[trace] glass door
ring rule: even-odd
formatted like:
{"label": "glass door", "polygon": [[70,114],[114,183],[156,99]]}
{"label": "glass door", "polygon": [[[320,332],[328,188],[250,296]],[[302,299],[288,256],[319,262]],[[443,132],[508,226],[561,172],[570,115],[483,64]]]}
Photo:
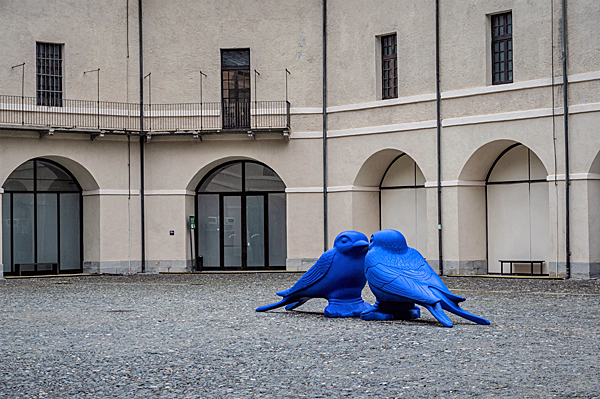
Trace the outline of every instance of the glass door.
{"label": "glass door", "polygon": [[287,255],[286,246],[286,202],[285,185],[273,170],[257,162],[243,161],[235,161],[217,167],[202,180],[197,188],[196,205],[197,226],[195,232],[197,263],[201,268],[228,270],[244,268],[255,269],[267,268],[272,269],[284,269]]}
{"label": "glass door", "polygon": [[247,267],[261,267],[265,266],[265,200],[266,196],[262,195],[250,195],[246,197],[246,225],[247,257]]}
{"label": "glass door", "polygon": [[243,239],[242,235],[241,200],[241,195],[224,195],[222,203],[223,205],[223,247],[222,245],[224,264],[225,267],[242,267],[242,245]]}
{"label": "glass door", "polygon": [[72,175],[65,169],[49,160],[33,159],[22,164],[10,175],[3,186],[4,192],[2,196],[2,238],[4,273],[8,275],[31,275],[82,272],[82,195],[81,188]]}

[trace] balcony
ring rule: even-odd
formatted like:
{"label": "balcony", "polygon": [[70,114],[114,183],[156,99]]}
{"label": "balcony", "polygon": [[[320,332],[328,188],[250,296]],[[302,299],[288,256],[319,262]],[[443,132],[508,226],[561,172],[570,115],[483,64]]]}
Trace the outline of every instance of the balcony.
{"label": "balcony", "polygon": [[[197,138],[207,134],[232,133],[244,133],[252,137],[256,134],[269,132],[280,133],[289,138],[290,124],[290,103],[286,101],[254,101],[232,103],[222,102],[196,103],[144,104],[144,133],[149,137],[157,135],[192,135]],[[28,129],[40,130],[40,135],[47,135],[49,131],[67,131],[92,134],[92,139],[100,134],[140,134],[140,104],[130,103],[78,100],[61,100],[61,106],[47,106],[37,105],[36,97],[28,97],[0,95],[0,128],[11,129],[20,127]]]}

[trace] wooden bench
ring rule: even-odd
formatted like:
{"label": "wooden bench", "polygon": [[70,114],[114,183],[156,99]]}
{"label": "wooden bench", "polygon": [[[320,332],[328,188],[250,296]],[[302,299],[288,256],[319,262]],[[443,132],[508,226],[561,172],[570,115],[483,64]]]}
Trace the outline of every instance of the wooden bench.
{"label": "wooden bench", "polygon": [[[502,275],[507,274],[514,275],[518,274],[535,275],[540,276],[549,275],[543,273],[543,264],[546,262],[543,260],[499,260],[501,268],[500,273]],[[530,264],[530,274],[524,273],[513,273],[513,264]],[[504,265],[509,263],[510,267],[510,273],[504,273]],[[534,265],[539,263],[539,273],[534,273]]]}

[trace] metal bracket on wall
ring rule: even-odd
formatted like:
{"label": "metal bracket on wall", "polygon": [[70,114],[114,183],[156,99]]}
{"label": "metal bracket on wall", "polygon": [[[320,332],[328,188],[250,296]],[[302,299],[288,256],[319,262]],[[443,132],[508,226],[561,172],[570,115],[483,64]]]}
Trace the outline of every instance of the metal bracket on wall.
{"label": "metal bracket on wall", "polygon": [[40,131],[39,136],[40,139],[44,139],[49,136],[53,136],[54,134],[54,128],[49,128],[48,130]]}
{"label": "metal bracket on wall", "polygon": [[150,142],[152,135],[149,133],[148,132],[145,136],[144,140],[146,143]]}
{"label": "metal bracket on wall", "polygon": [[291,140],[290,139],[290,131],[283,131],[283,138],[287,141]]}
{"label": "metal bracket on wall", "polygon": [[106,132],[107,131],[101,130],[100,133],[94,133],[90,135],[91,141],[95,141],[99,138],[103,138]]}
{"label": "metal bracket on wall", "polygon": [[197,142],[202,142],[202,135],[197,131],[192,131],[193,138],[197,140],[199,141]]}
{"label": "metal bracket on wall", "polygon": [[255,140],[255,135],[253,131],[249,130],[247,133],[249,138],[252,140]]}

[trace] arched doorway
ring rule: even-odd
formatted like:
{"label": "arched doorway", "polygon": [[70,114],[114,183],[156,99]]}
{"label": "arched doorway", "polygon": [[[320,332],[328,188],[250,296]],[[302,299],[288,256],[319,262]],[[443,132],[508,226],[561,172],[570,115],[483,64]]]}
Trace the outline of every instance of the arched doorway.
{"label": "arched doorway", "polygon": [[198,184],[196,199],[196,246],[199,266],[205,269],[284,269],[287,257],[285,184],[274,171],[265,165],[252,161],[234,161],[222,165],[214,169]]}
{"label": "arched doorway", "polygon": [[[546,170],[540,159],[526,146],[517,143],[510,146],[497,157],[490,169],[486,178],[487,257],[489,274],[548,274],[548,263],[551,257],[551,243],[549,227],[549,196]],[[517,261],[543,261],[543,264],[519,263],[501,265],[500,260]]]}
{"label": "arched doorway", "polygon": [[421,170],[413,159],[405,154],[401,154],[392,161],[384,173],[379,186],[380,192],[380,228],[384,229],[389,228],[401,231],[407,240],[408,245],[425,254],[427,249],[427,217],[425,183],[425,178]]}
{"label": "arched doorway", "polygon": [[58,164],[50,160],[37,158],[24,163],[14,170],[3,185],[4,193],[2,197],[2,239],[4,275],[27,275],[82,272],[82,191],[80,185],[70,172]]}

